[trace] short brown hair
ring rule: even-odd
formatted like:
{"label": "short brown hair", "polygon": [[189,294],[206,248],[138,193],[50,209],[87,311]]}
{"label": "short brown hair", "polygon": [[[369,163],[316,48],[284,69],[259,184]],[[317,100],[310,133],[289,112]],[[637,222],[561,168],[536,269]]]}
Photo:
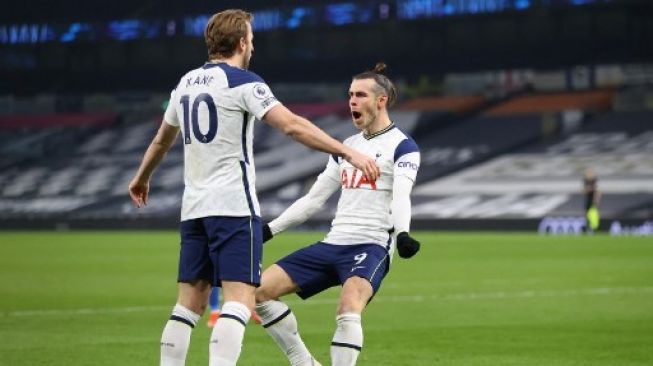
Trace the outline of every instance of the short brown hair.
{"label": "short brown hair", "polygon": [[375,92],[378,94],[385,94],[388,98],[388,107],[390,107],[396,102],[397,96],[397,90],[392,82],[385,74],[387,70],[387,65],[382,62],[378,62],[372,70],[361,73],[353,77],[354,80],[367,79],[373,79],[376,84]]}
{"label": "short brown hair", "polygon": [[247,36],[247,23],[251,23],[253,18],[252,14],[239,9],[230,9],[215,14],[210,18],[205,29],[204,35],[208,53],[209,59],[212,59],[216,57],[227,58],[233,55],[241,39]]}

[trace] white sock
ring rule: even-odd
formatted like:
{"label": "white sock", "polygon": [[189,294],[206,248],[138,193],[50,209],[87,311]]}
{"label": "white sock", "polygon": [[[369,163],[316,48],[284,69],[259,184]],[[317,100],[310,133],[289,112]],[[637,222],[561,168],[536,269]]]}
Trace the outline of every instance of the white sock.
{"label": "white sock", "polygon": [[285,303],[274,300],[269,300],[256,305],[257,312],[261,318],[263,326],[268,334],[270,335],[288,358],[292,366],[297,366],[312,365],[313,358],[305,345],[298,332],[297,320],[295,316]]}
{"label": "white sock", "polygon": [[160,366],[184,366],[186,355],[189,347],[192,330],[201,316],[177,303],[173,309],[172,314],[165,326],[161,337]]}
{"label": "white sock", "polygon": [[358,356],[362,348],[363,342],[363,332],[361,322],[361,315],[353,313],[347,313],[336,316],[337,328],[334,335],[331,346],[331,354],[332,366],[351,366],[355,365]]}
{"label": "white sock", "polygon": [[235,366],[241,352],[243,339],[246,325],[250,318],[251,314],[250,310],[244,304],[234,301],[228,301],[223,304],[221,315],[213,329],[210,340],[209,349],[209,366]]}

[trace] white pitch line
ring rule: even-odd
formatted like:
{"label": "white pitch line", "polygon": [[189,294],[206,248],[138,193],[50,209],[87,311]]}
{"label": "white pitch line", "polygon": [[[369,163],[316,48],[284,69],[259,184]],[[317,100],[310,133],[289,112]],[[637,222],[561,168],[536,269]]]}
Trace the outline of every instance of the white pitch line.
{"label": "white pitch line", "polygon": [[30,310],[6,312],[1,313],[5,317],[23,317],[36,316],[83,315],[112,314],[129,313],[141,312],[158,311],[166,309],[172,309],[172,306],[135,306],[131,307],[107,308],[92,308],[70,309],[59,309],[37,310]]}
{"label": "white pitch line", "polygon": [[[603,287],[594,288],[559,290],[530,290],[514,292],[482,292],[421,295],[389,296],[381,296],[375,297],[374,302],[413,302],[436,301],[458,301],[481,300],[513,299],[559,297],[592,296],[618,295],[625,294],[644,294],[653,293],[653,287],[620,287],[614,288]],[[103,308],[61,309],[35,310],[25,310],[4,312],[0,313],[1,317],[59,316],[109,314],[116,314],[161,311],[172,309],[172,306],[135,306],[131,307]],[[301,306],[338,304],[338,298],[331,298],[327,299],[313,299],[306,301],[295,299],[284,300],[289,304],[303,304]]]}
{"label": "white pitch line", "polygon": [[[493,292],[471,293],[436,294],[428,295],[381,296],[374,298],[373,302],[412,302],[435,301],[453,301],[476,300],[510,299],[531,298],[558,297],[565,297],[595,295],[639,294],[649,293],[653,293],[653,287],[624,287],[620,288],[594,288],[580,289],[558,290],[531,290],[515,292]],[[299,300],[294,300],[284,301],[290,304],[318,305],[329,304],[338,304],[338,298],[332,298],[330,299],[317,299],[305,301]]]}

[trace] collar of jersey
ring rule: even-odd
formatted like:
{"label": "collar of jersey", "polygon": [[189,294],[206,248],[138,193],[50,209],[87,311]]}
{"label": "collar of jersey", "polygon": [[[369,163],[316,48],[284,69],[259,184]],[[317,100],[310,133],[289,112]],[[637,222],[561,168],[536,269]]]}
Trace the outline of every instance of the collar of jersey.
{"label": "collar of jersey", "polygon": [[372,139],[385,133],[394,128],[395,126],[393,122],[391,122],[391,124],[385,128],[381,130],[376,132],[369,135],[367,135],[363,133],[363,137],[368,140]]}
{"label": "collar of jersey", "polygon": [[221,64],[225,62],[206,62],[202,67],[203,69],[207,69],[219,66]]}
{"label": "collar of jersey", "polygon": [[230,68],[240,70],[244,70],[242,69],[231,65],[226,62],[222,61],[215,62],[207,61],[202,67],[203,69],[207,69],[215,67],[222,65],[225,65]]}

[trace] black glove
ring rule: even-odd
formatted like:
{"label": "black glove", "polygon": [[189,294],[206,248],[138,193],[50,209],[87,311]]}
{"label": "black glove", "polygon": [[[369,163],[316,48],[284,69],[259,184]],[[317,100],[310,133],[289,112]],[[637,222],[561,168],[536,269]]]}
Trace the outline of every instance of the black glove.
{"label": "black glove", "polygon": [[263,243],[264,243],[270,240],[273,236],[273,235],[270,228],[268,224],[267,223],[263,225],[262,229],[262,233]]}
{"label": "black glove", "polygon": [[400,257],[405,258],[410,258],[414,256],[418,252],[420,248],[420,243],[411,237],[409,235],[407,232],[402,232],[397,235],[397,249]]}

